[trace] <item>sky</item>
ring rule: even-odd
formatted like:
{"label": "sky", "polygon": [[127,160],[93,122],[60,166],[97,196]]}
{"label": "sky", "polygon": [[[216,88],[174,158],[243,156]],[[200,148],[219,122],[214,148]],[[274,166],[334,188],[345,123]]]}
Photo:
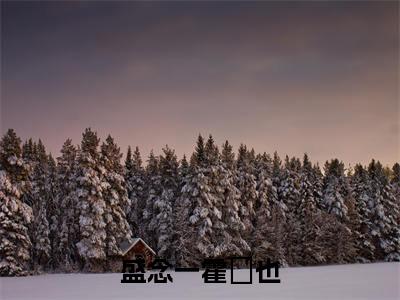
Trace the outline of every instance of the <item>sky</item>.
{"label": "sky", "polygon": [[13,127],[21,138],[41,138],[51,152],[57,156],[64,141],[70,136],[77,145],[86,126],[95,129],[102,139],[110,133],[125,152],[128,145],[139,146],[144,156],[152,149],[157,153],[167,144],[175,149],[178,155],[191,154],[198,134],[211,134],[220,146],[227,138],[236,150],[241,142],[257,151],[302,156],[306,151],[313,161],[321,162],[336,157],[348,164],[368,163],[372,157],[388,165],[400,160],[399,57],[399,2],[380,1],[334,2],[207,2],[150,2],[52,1],[21,2],[1,1],[1,97],[0,134]]}

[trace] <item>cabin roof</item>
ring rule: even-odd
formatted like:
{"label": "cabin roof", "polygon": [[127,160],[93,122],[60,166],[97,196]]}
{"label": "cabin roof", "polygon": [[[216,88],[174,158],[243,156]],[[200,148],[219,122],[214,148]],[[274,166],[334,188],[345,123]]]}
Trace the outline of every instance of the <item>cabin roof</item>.
{"label": "cabin roof", "polygon": [[124,240],[124,241],[120,243],[120,248],[122,252],[122,256],[126,255],[137,243],[141,241],[145,246],[148,249],[155,255],[156,255],[155,251],[145,242],[140,238],[133,238],[131,242],[128,240]]}

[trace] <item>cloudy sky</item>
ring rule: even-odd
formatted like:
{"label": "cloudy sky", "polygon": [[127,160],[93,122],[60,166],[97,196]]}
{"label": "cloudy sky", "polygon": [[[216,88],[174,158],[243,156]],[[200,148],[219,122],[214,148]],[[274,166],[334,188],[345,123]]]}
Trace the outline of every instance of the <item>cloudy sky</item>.
{"label": "cloudy sky", "polygon": [[125,151],[127,145],[139,145],[146,156],[152,148],[158,153],[167,142],[179,155],[191,153],[197,135],[212,133],[219,145],[227,138],[236,148],[242,142],[260,152],[277,150],[280,154],[299,155],[308,152],[313,160],[322,162],[333,157],[338,157],[347,163],[368,162],[373,156],[387,165],[399,160],[399,57],[399,2],[391,2],[185,2],[1,2],[1,26],[1,133],[12,126],[22,138],[41,138],[56,156],[64,140],[69,137],[79,144],[83,128],[91,126],[103,137],[110,132]]}

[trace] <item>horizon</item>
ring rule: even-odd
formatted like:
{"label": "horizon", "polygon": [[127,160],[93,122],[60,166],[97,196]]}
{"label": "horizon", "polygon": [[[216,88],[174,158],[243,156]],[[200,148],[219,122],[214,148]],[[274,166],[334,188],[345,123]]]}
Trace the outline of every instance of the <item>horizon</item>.
{"label": "horizon", "polygon": [[[142,161],[142,166],[146,166],[151,150],[157,158],[158,157],[163,154],[163,150],[166,146],[173,150],[179,162],[183,159],[184,155],[189,162],[191,156],[195,151],[196,144],[197,140],[200,135],[203,137],[205,142],[211,135],[220,153],[223,144],[227,141],[232,146],[232,150],[237,160],[238,151],[241,144],[243,144],[249,151],[254,150],[256,155],[259,154],[267,154],[273,159],[274,152],[276,152],[281,160],[283,166],[286,155],[290,158],[296,158],[303,162],[304,155],[307,155],[313,165],[318,165],[321,171],[324,173],[324,167],[325,163],[337,159],[344,164],[345,170],[346,171],[353,169],[356,165],[361,164],[366,169],[372,160],[381,163],[383,167],[392,169],[393,165],[400,163],[397,161],[392,164],[386,164],[379,159],[380,158],[373,157],[366,163],[357,162],[353,164],[345,161],[339,157],[333,157],[329,158],[324,161],[316,161],[309,153],[305,152],[301,155],[297,156],[292,156],[285,153],[280,153],[275,150],[271,152],[261,151],[257,151],[253,146],[242,143],[236,146],[232,144],[229,140],[225,140],[220,143],[216,140],[212,134],[198,134],[194,140],[191,152],[178,155],[175,148],[171,145],[167,144],[158,149],[152,149],[147,153],[143,153],[142,148],[138,145],[134,145],[128,144],[127,148],[123,149],[111,133],[104,136],[99,136],[97,131],[94,128],[88,127],[95,132],[100,140],[98,149],[100,152],[100,147],[109,134],[113,138],[120,150],[122,155],[121,162],[124,164],[128,148],[129,146],[133,152],[137,146],[139,149]],[[40,140],[43,144],[45,146],[46,152],[54,158],[60,157],[61,153],[62,144],[56,154],[52,152],[48,149],[45,141],[39,137],[38,139],[32,139],[32,141],[37,143]],[[72,140],[72,144],[76,147],[80,147],[81,140],[77,141]],[[22,139],[16,131],[17,137],[21,138],[21,146],[31,138],[26,139]],[[67,137],[65,141],[71,138]],[[10,128],[5,131],[10,129],[15,130]]]}

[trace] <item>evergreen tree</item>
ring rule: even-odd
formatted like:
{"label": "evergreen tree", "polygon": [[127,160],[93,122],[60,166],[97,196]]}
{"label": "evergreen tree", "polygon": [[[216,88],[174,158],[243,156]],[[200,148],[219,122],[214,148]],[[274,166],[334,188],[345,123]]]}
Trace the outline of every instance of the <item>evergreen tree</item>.
{"label": "evergreen tree", "polygon": [[163,155],[160,156],[159,167],[161,178],[161,184],[162,190],[160,198],[154,202],[153,212],[154,216],[151,225],[157,233],[156,240],[156,247],[158,255],[169,260],[174,257],[172,246],[173,230],[174,219],[173,210],[175,206],[175,200],[178,196],[179,181],[178,174],[178,162],[174,151],[167,146],[163,150]]}
{"label": "evergreen tree", "polygon": [[155,249],[157,244],[156,238],[157,234],[157,224],[155,219],[156,217],[154,210],[155,204],[156,202],[160,201],[162,191],[161,184],[161,178],[159,164],[159,158],[154,155],[153,151],[151,151],[149,156],[148,163],[146,169],[146,175],[147,197],[146,204],[145,208],[143,212],[143,225],[144,229],[143,235],[146,239],[151,247]]}
{"label": "evergreen tree", "polygon": [[35,159],[35,153],[36,151],[34,143],[32,139],[33,138],[31,138],[26,141],[25,142],[22,147],[22,157],[25,162],[26,163],[30,163],[34,161]]}
{"label": "evergreen tree", "polygon": [[11,181],[8,177],[5,171],[0,168],[0,276],[14,276],[27,275],[29,270],[31,242],[28,231],[28,227],[32,218],[32,211],[30,207],[21,201],[21,192]]}
{"label": "evergreen tree", "polygon": [[215,256],[219,257],[242,256],[250,253],[251,248],[248,242],[246,242],[242,235],[242,231],[245,229],[245,225],[240,217],[240,209],[241,205],[240,198],[240,192],[235,185],[237,179],[236,175],[235,156],[231,146],[227,140],[222,147],[221,156],[216,165],[214,184],[215,188],[214,217],[213,227],[214,229],[213,233],[215,250]]}
{"label": "evergreen tree", "polygon": [[242,234],[247,243],[251,243],[251,237],[254,230],[255,213],[254,206],[258,196],[257,191],[257,186],[256,179],[254,175],[254,165],[252,164],[251,155],[248,151],[245,145],[241,144],[238,151],[237,168],[238,175],[237,176],[237,181],[236,185],[241,193],[240,204],[241,202],[240,211],[240,216],[245,226]]}
{"label": "evergreen tree", "polygon": [[[214,257],[215,251],[213,240],[213,224],[211,219],[218,218],[219,212],[214,211],[214,195],[211,186],[211,179],[209,172],[208,162],[211,157],[214,150],[206,153],[205,148],[204,141],[201,135],[198,137],[196,149],[191,158],[191,172],[186,176],[185,181],[177,207],[177,220],[178,224],[186,224],[178,231],[179,241],[176,258],[179,264],[183,265],[198,264],[204,257]],[[190,257],[184,257],[184,253],[190,253]],[[207,147],[211,150],[211,144]]]}
{"label": "evergreen tree", "polygon": [[3,137],[0,143],[0,164],[3,170],[7,172],[7,175],[13,184],[14,183],[19,185],[23,192],[30,188],[29,187],[27,181],[29,171],[26,167],[22,159],[21,139],[18,137],[13,129],[9,129]]}
{"label": "evergreen tree", "polygon": [[59,223],[59,232],[58,243],[55,250],[58,263],[62,270],[69,271],[76,270],[78,267],[78,252],[76,246],[76,242],[79,237],[79,217],[80,213],[78,207],[78,203],[76,195],[77,181],[75,179],[77,164],[77,149],[72,143],[71,139],[67,139],[63,145],[61,151],[61,156],[57,158],[57,170],[56,174],[57,189],[56,200],[59,206],[59,210],[61,211]]}
{"label": "evergreen tree", "polygon": [[293,158],[291,161],[287,155],[285,159],[285,164],[281,174],[280,180],[280,184],[278,190],[278,194],[280,201],[284,202],[290,212],[295,212],[300,204],[300,195],[299,176],[300,164]]}
{"label": "evergreen tree", "polygon": [[106,207],[103,192],[108,188],[108,183],[104,181],[104,170],[99,167],[99,151],[98,153],[99,140],[97,133],[87,128],[83,134],[80,150],[77,157],[76,180],[76,189],[79,213],[79,241],[76,245],[85,270],[92,271],[102,270],[106,256],[106,224],[104,220],[104,215]]}
{"label": "evergreen tree", "polygon": [[325,167],[324,190],[322,207],[329,213],[336,215],[339,219],[343,221],[347,218],[347,208],[345,204],[345,199],[350,193],[350,192],[344,172],[344,164],[337,159],[334,159],[329,162],[326,162]]}
{"label": "evergreen tree", "polygon": [[58,258],[56,251],[60,241],[60,225],[62,213],[60,209],[60,204],[57,197],[58,188],[57,177],[57,168],[56,161],[50,153],[47,158],[48,166],[47,176],[47,180],[48,199],[46,213],[47,211],[47,219],[49,223],[49,236],[51,248],[50,260],[51,268],[54,268],[60,265],[59,264]]}
{"label": "evergreen tree", "polygon": [[354,237],[355,246],[357,250],[357,260],[364,262],[373,261],[374,259],[375,246],[373,244],[373,239],[371,233],[372,224],[370,219],[371,213],[370,209],[368,207],[368,203],[370,203],[371,190],[369,182],[368,172],[361,164],[357,164],[354,169],[354,173],[351,179],[353,197],[355,200],[355,211],[351,219],[353,223],[351,227]]}
{"label": "evergreen tree", "polygon": [[185,155],[183,155],[183,157],[180,162],[179,167],[179,171],[178,169],[180,181],[180,187],[183,187],[183,181],[182,179],[186,177],[189,174],[190,170],[190,166],[187,160]]}
{"label": "evergreen tree", "polygon": [[[399,163],[395,163],[392,168],[392,173],[391,184],[392,186],[393,194],[396,200],[397,206],[400,207],[400,165]],[[400,223],[400,215],[398,215],[397,222],[399,225]]]}
{"label": "evergreen tree", "polygon": [[33,217],[32,210],[29,206],[22,201],[23,194],[27,191],[29,184],[27,181],[28,177],[28,170],[21,156],[21,141],[13,130],[10,128],[0,141],[0,276],[16,276],[27,275],[29,271],[29,265],[31,261],[31,248],[32,246],[29,234],[29,227]]}
{"label": "evergreen tree", "polygon": [[45,148],[41,140],[40,139],[36,147],[35,158],[33,168],[32,183],[31,181],[32,189],[31,194],[32,196],[34,221],[32,228],[32,238],[34,246],[33,251],[34,267],[39,270],[43,268],[45,269],[49,268],[51,256],[50,228],[47,211],[52,193],[49,183],[50,179],[48,157]]}
{"label": "evergreen tree", "polygon": [[174,232],[172,246],[174,250],[174,261],[176,265],[189,265],[184,261],[191,255],[186,246],[184,242],[190,234],[185,230],[189,228],[187,222],[189,216],[189,212],[188,205],[186,205],[188,201],[187,199],[183,199],[181,195],[183,187],[185,186],[186,180],[191,172],[191,168],[187,160],[185,154],[180,162],[178,171],[179,181],[179,197],[175,201],[175,208],[173,209],[174,219]]}
{"label": "evergreen tree", "polygon": [[392,260],[396,261],[400,260],[400,230],[396,221],[399,212],[399,208],[394,197],[388,178],[381,164],[372,160],[368,167],[371,190],[372,194],[368,206],[371,211],[372,227],[372,231],[371,233],[375,241],[375,246],[377,250],[376,257],[378,259]]}
{"label": "evergreen tree", "polygon": [[272,174],[272,161],[265,152],[263,155],[258,155],[256,159],[256,169],[257,191],[257,200],[255,204],[256,217],[255,222],[255,231],[253,236],[252,245],[253,253],[256,259],[261,261],[267,258],[269,242],[267,242],[270,226],[269,222],[271,218],[272,202],[273,204],[272,193],[276,194],[276,188],[273,186],[271,178]]}
{"label": "evergreen tree", "polygon": [[145,196],[145,177],[144,170],[142,166],[141,154],[138,147],[135,148],[133,155],[130,146],[127,152],[125,163],[125,179],[127,186],[128,192],[128,196],[130,200],[131,204],[128,214],[128,220],[130,224],[132,232],[137,236],[143,236],[144,234],[142,229],[143,219],[143,212],[145,208],[146,201]]}
{"label": "evergreen tree", "polygon": [[107,183],[103,189],[102,195],[105,203],[104,217],[106,236],[105,244],[106,248],[106,254],[109,256],[114,256],[121,253],[120,245],[122,241],[131,240],[132,234],[126,216],[125,212],[130,204],[124,177],[124,170],[121,161],[122,155],[119,148],[115,143],[113,138],[109,135],[101,146],[101,157],[100,157],[102,173],[105,181]]}
{"label": "evergreen tree", "polygon": [[321,212],[318,208],[318,200],[317,198],[321,193],[314,184],[317,180],[318,176],[309,159],[307,154],[304,154],[303,163],[300,173],[299,183],[300,204],[296,215],[299,221],[299,226],[295,232],[300,236],[300,251],[298,260],[301,265],[314,265],[324,263],[326,261],[322,254],[322,247],[316,242],[318,238],[321,238],[323,234],[320,229],[318,222],[321,218]]}

